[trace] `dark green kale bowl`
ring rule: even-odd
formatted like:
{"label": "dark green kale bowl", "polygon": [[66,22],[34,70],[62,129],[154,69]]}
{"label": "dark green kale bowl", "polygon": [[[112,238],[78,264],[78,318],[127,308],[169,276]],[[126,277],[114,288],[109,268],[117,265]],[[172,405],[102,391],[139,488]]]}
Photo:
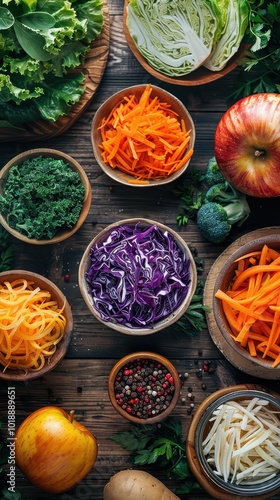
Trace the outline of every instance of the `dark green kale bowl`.
{"label": "dark green kale bowl", "polygon": [[86,173],[78,162],[66,153],[54,149],[38,148],[39,149],[28,150],[11,159],[0,171],[0,222],[5,229],[15,237],[24,242],[39,245],[52,244],[60,242],[70,237],[81,227],[87,216],[91,205],[92,193],[91,186]]}

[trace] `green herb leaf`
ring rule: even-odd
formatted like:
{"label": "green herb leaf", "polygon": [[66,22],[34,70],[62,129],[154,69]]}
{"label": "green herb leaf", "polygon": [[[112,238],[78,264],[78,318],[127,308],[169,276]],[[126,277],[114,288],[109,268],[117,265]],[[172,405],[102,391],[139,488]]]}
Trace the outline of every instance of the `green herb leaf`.
{"label": "green herb leaf", "polygon": [[[182,332],[192,339],[197,333],[207,329],[207,323],[205,313],[210,311],[209,307],[203,304],[204,281],[198,279],[197,287],[190,304],[187,310],[175,324],[177,330]],[[204,266],[204,262],[196,256],[194,259],[196,264],[197,270],[198,273],[203,272]]]}
{"label": "green herb leaf", "polygon": [[233,101],[252,94],[262,92],[280,92],[280,87],[279,83],[280,75],[280,50],[279,46],[280,32],[280,0],[272,2],[268,0],[249,1],[250,9],[249,25],[246,31],[244,39],[245,43],[250,44],[250,48],[245,54],[239,64],[243,69],[238,78],[233,91],[229,97],[229,101]]}
{"label": "green herb leaf", "polygon": [[204,174],[200,170],[193,168],[190,172],[190,179],[187,179],[184,183],[177,186],[173,191],[174,196],[180,198],[181,205],[180,206],[180,211],[177,216],[177,222],[178,226],[182,226],[187,225],[190,219],[195,219],[198,210],[204,202],[204,192],[201,188],[204,178]]}
{"label": "green herb leaf", "polygon": [[[169,417],[164,421],[158,424],[148,425],[143,425],[131,424],[129,431],[125,431],[111,436],[111,439],[122,446],[123,449],[130,449],[131,453],[130,455],[133,465],[140,466],[148,465],[157,467],[165,472],[168,478],[173,478],[179,482],[178,490],[182,494],[187,494],[194,490],[201,489],[189,469],[185,453],[185,441],[182,436],[182,427],[180,422],[173,417]],[[138,444],[135,443],[138,438]]]}

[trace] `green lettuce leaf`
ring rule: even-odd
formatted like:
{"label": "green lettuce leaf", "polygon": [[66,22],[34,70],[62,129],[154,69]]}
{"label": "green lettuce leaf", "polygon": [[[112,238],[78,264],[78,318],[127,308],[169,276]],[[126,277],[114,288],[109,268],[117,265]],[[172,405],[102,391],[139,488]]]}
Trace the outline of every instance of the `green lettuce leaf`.
{"label": "green lettuce leaf", "polygon": [[30,99],[30,101],[21,102],[21,105],[17,105],[11,102],[0,102],[0,112],[1,120],[5,121],[5,128],[8,122],[12,126],[18,126],[41,118],[53,122],[57,120],[60,116],[67,115],[72,107],[80,98],[84,91],[82,84],[85,76],[81,73],[76,75],[67,75],[63,78],[46,80],[42,86],[43,92],[34,99]]}
{"label": "green lettuce leaf", "polygon": [[[10,121],[14,126],[39,118],[54,121],[60,116],[68,113],[71,108],[80,98],[84,91],[84,76],[82,72],[78,75],[69,71],[81,67],[92,42],[101,33],[104,21],[102,8],[103,4],[102,0],[0,0],[0,99],[3,122]],[[10,108],[11,114],[5,112]]]}
{"label": "green lettuce leaf", "polygon": [[8,75],[0,75],[0,102],[5,102],[12,101],[17,104],[23,102],[32,98],[36,98],[41,95],[42,95],[44,91],[43,88],[38,87],[34,86],[33,90],[26,88],[21,88],[13,83]]}
{"label": "green lettuce leaf", "polygon": [[82,85],[85,76],[81,73],[74,76],[72,75],[67,75],[63,78],[55,79],[51,79],[50,81],[43,84],[44,90],[44,95],[34,101],[35,105],[39,111],[42,118],[53,122],[57,120],[59,116],[67,115],[72,106],[79,101],[81,96],[84,92],[84,88]]}

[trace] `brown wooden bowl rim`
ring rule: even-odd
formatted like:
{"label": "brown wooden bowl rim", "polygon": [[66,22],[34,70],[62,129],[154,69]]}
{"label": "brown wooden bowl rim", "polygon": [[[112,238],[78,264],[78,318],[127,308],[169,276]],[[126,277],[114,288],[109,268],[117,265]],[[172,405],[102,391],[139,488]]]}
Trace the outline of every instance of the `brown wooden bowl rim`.
{"label": "brown wooden bowl rim", "polygon": [[[138,336],[150,335],[170,326],[180,318],[188,308],[196,289],[197,283],[197,275],[195,262],[188,245],[181,236],[168,226],[150,219],[142,218],[132,218],[119,221],[109,225],[98,233],[87,246],[79,264],[78,275],[78,283],[81,294],[89,310],[102,324],[115,330],[123,334]],[[190,283],[188,292],[182,304],[169,316],[157,322],[153,328],[130,328],[126,326],[109,321],[104,321],[101,317],[98,311],[94,308],[90,294],[88,292],[88,287],[85,277],[85,273],[90,264],[89,254],[92,247],[97,241],[103,241],[107,235],[116,227],[123,225],[128,225],[132,226],[139,222],[141,224],[150,226],[155,225],[162,231],[168,231],[187,255],[190,262]]]}
{"label": "brown wooden bowl rim", "polygon": [[273,368],[272,365],[273,361],[267,358],[265,359],[259,354],[255,357],[250,356],[247,350],[232,339],[229,326],[228,326],[226,318],[222,310],[221,301],[215,298],[215,294],[220,287],[223,291],[228,287],[223,285],[223,282],[227,286],[233,276],[236,267],[235,260],[253,250],[259,250],[266,244],[280,250],[280,233],[275,233],[268,236],[261,236],[250,241],[241,246],[231,253],[226,262],[218,273],[214,287],[213,300],[213,313],[217,324],[224,339],[236,353],[238,353],[251,363],[275,372],[280,371],[280,364]]}
{"label": "brown wooden bowl rim", "polygon": [[25,278],[33,280],[35,284],[38,284],[42,289],[46,289],[50,291],[52,295],[58,303],[59,307],[62,307],[65,303],[64,314],[66,318],[66,325],[63,339],[58,343],[56,351],[46,362],[41,370],[24,372],[23,370],[15,370],[7,368],[3,374],[2,370],[4,366],[0,365],[0,379],[11,381],[28,381],[39,378],[43,376],[50,371],[51,371],[59,364],[66,354],[72,338],[73,326],[73,319],[72,310],[66,297],[56,284],[55,284],[47,278],[37,273],[25,270],[8,270],[0,273],[0,284],[6,281],[11,281],[20,278]]}
{"label": "brown wooden bowl rim", "polygon": [[[152,187],[164,185],[175,181],[185,172],[189,165],[192,158],[189,159],[182,168],[168,177],[160,180],[146,179],[142,182],[135,183],[135,176],[131,176],[111,167],[104,162],[101,155],[101,150],[99,146],[101,142],[101,135],[98,129],[103,117],[107,117],[106,109],[109,107],[111,110],[117,102],[125,96],[131,94],[141,95],[147,86],[146,84],[138,84],[123,89],[117,92],[104,101],[95,113],[92,121],[91,132],[91,142],[95,159],[105,174],[115,181],[131,187],[142,188]],[[192,129],[188,149],[194,149],[196,136],[195,124],[188,110],[180,99],[166,90],[155,85],[151,85],[152,89],[152,95],[163,95],[167,97],[167,101],[170,102],[172,107],[179,116],[184,117],[188,129]]]}
{"label": "brown wooden bowl rim", "polygon": [[126,40],[131,51],[142,67],[155,78],[170,84],[185,86],[197,86],[210,83],[219,79],[231,72],[238,66],[238,62],[251,45],[246,44],[242,42],[237,52],[236,52],[221,71],[211,71],[202,66],[182,77],[172,77],[164,74],[151,67],[147,61],[138,50],[130,34],[126,24],[127,16],[127,7],[130,0],[124,0],[123,19],[123,27]]}
{"label": "brown wooden bowl rim", "polygon": [[86,173],[78,161],[66,153],[52,148],[35,148],[21,153],[12,158],[2,169],[0,172],[0,188],[8,174],[9,169],[14,165],[23,163],[26,159],[38,156],[52,157],[63,160],[68,163],[70,168],[78,172],[82,183],[85,189],[84,201],[80,216],[78,220],[72,229],[59,231],[57,233],[52,239],[42,239],[38,240],[34,238],[29,238],[18,231],[10,227],[1,213],[0,214],[0,222],[5,229],[12,235],[23,242],[36,245],[46,245],[59,243],[70,237],[81,227],[85,220],[90,209],[92,198],[92,190],[90,182]]}
{"label": "brown wooden bowl rim", "polygon": [[[166,418],[174,409],[179,399],[181,388],[181,381],[177,370],[173,364],[164,356],[160,354],[148,351],[140,351],[125,355],[115,364],[111,370],[108,379],[108,392],[110,400],[113,406],[118,413],[125,418],[130,421],[137,424],[151,424],[156,423]],[[133,361],[139,358],[151,359],[164,365],[170,372],[174,379],[174,386],[175,388],[171,402],[168,408],[163,412],[157,416],[146,419],[140,419],[129,414],[116,403],[114,392],[114,382],[118,371],[127,363]]]}

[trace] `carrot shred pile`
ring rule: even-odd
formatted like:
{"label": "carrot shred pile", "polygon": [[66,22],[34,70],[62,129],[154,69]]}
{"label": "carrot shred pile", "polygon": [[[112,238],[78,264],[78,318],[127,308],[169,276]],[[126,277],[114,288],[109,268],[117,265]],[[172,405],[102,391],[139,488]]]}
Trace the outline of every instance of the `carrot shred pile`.
{"label": "carrot shred pile", "polygon": [[41,369],[49,358],[55,353],[57,345],[64,335],[66,319],[63,313],[63,309],[58,308],[57,302],[52,299],[49,291],[40,289],[40,287],[34,287],[34,283],[21,278],[11,282],[5,281],[0,287],[0,362],[4,367],[4,372],[7,368],[16,369],[22,369],[26,371],[36,371]]}
{"label": "carrot shred pile", "polygon": [[248,253],[237,260],[237,268],[229,289],[225,292],[220,289],[216,292],[215,297],[221,300],[224,313],[232,331],[232,338],[241,346],[247,349],[252,357],[268,358],[272,363],[272,367],[276,367],[280,362],[280,252],[265,245],[260,251]]}
{"label": "carrot shred pile", "polygon": [[151,98],[152,86],[148,84],[139,99],[134,95],[128,96],[114,106],[107,118],[103,118],[99,129],[101,133],[102,142],[99,146],[102,150],[102,158],[106,164],[134,177],[133,183],[142,183],[151,179],[159,179],[166,178],[183,167],[193,154],[193,149],[189,145],[191,131],[187,131],[184,120],[179,120],[177,115],[166,102],[161,102],[157,97]]}

